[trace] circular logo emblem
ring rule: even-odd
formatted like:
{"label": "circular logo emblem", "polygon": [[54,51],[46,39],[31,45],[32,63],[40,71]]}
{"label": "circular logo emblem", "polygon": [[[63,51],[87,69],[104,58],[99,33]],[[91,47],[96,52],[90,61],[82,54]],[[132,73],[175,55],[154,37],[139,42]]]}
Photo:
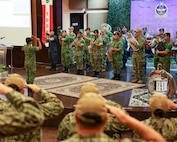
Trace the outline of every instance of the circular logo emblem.
{"label": "circular logo emblem", "polygon": [[168,12],[168,8],[167,5],[162,2],[160,2],[155,8],[155,17],[159,18],[163,18],[167,17]]}

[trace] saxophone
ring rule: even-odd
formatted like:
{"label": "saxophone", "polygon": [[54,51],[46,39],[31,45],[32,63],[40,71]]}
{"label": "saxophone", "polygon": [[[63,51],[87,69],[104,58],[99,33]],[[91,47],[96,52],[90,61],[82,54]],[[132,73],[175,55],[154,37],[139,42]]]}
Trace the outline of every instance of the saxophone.
{"label": "saxophone", "polygon": [[107,51],[106,54],[108,58],[108,61],[111,62],[113,61],[112,55],[112,51]]}

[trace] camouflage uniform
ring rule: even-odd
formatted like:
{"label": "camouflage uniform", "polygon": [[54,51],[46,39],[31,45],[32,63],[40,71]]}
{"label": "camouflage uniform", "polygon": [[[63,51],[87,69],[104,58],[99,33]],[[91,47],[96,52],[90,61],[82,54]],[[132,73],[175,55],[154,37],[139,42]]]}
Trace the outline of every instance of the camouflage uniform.
{"label": "camouflage uniform", "polygon": [[103,43],[103,45],[101,49],[100,47],[101,55],[101,69],[106,69],[106,55],[108,44],[110,40],[108,35],[105,34],[104,36],[101,36]]}
{"label": "camouflage uniform", "polygon": [[140,45],[135,44],[134,46],[140,50],[136,51],[133,51],[132,59],[134,67],[135,75],[136,80],[142,80],[143,75],[142,73],[142,69],[144,62],[144,45],[145,41],[143,37],[140,38],[135,40],[137,40],[139,44]]}
{"label": "camouflage uniform", "polygon": [[25,60],[24,64],[26,69],[26,80],[27,84],[33,84],[36,73],[36,51],[39,51],[39,47],[36,46],[26,45],[24,47]]}
{"label": "camouflage uniform", "polygon": [[[177,126],[176,128],[177,122],[177,118],[168,118],[170,119],[166,118],[151,117],[143,121],[142,122],[147,125],[152,127],[152,128],[158,132],[169,142],[177,142]],[[138,134],[134,134],[135,139],[136,138],[140,138],[140,136]]]}
{"label": "camouflage uniform", "polygon": [[62,65],[66,68],[68,69],[70,66],[70,40],[69,36],[66,36],[64,40],[62,41],[61,46],[61,55]]}
{"label": "camouflage uniform", "polygon": [[[72,136],[72,135],[77,133],[76,127],[76,123],[74,117],[74,113],[72,112],[68,114],[67,114],[61,122],[58,128],[58,134],[57,138],[58,142],[62,140],[64,140]],[[129,129],[130,128],[126,128],[128,127],[124,125],[119,122],[116,118],[116,117],[110,114],[109,115],[108,120],[106,125],[105,128],[104,132],[110,136],[112,138],[117,138],[117,135],[119,138],[120,131],[128,131]],[[123,110],[124,110],[120,105],[109,100],[107,102],[108,106],[109,105],[117,107],[122,109]]]}
{"label": "camouflage uniform", "polygon": [[[79,70],[83,70],[83,48],[81,48],[75,45],[75,51],[74,55],[77,66],[78,71]],[[76,43],[80,45],[84,45],[85,42],[83,38],[79,38],[81,39],[77,39],[76,42]]]}
{"label": "camouflage uniform", "polygon": [[155,47],[154,51],[155,49],[154,54],[154,66],[157,70],[158,61],[159,63],[159,58],[157,54],[156,53],[156,48],[158,44],[158,41],[156,39],[154,42],[154,49]]}
{"label": "camouflage uniform", "polygon": [[[58,116],[63,110],[63,108],[64,108],[62,103],[54,94],[48,93],[48,92],[44,90],[39,90],[41,91],[37,94],[42,98],[42,101],[38,103],[41,111],[44,115],[45,116],[45,120]],[[16,135],[11,137],[7,137],[1,140],[0,141],[1,142],[40,142],[41,140],[41,127],[39,127],[32,129],[32,130],[25,133],[23,131],[23,133],[21,132]],[[8,101],[3,103],[4,107],[9,107],[7,108],[15,109]]]}
{"label": "camouflage uniform", "polygon": [[112,64],[112,66],[114,70],[114,76],[116,76],[120,75],[121,69],[122,54],[123,47],[123,43],[121,39],[120,39],[116,41],[115,40],[111,43],[111,47],[115,48],[120,49],[120,52],[114,51],[112,51],[112,55],[113,61],[111,62]]}
{"label": "camouflage uniform", "polygon": [[76,37],[76,34],[74,33],[70,33],[68,34],[70,41],[70,64],[73,65],[74,65],[74,55],[75,49],[76,48],[72,47],[72,45],[71,45]]}
{"label": "camouflage uniform", "polygon": [[159,57],[159,63],[163,64],[162,65],[162,68],[168,72],[170,72],[170,59],[172,47],[172,42],[170,41],[168,42],[164,42],[165,46],[165,51],[166,51],[169,53],[163,57]]}
{"label": "camouflage uniform", "polygon": [[[92,65],[93,71],[99,73],[100,72],[101,64],[101,53],[100,48],[101,48],[103,47],[98,47],[95,45],[93,45],[92,48]],[[96,37],[98,38],[94,39],[93,43],[96,44],[104,45],[103,44],[103,42],[101,38],[100,37]]]}
{"label": "camouflage uniform", "polygon": [[[94,134],[82,136],[77,134],[73,135],[72,137],[68,139],[63,141],[64,142],[118,142],[118,141],[110,138],[105,134],[103,133],[99,133],[101,134]],[[120,140],[119,142],[132,142],[131,140],[127,139],[122,139],[124,140]]]}
{"label": "camouflage uniform", "polygon": [[20,133],[29,131],[37,127],[42,125],[44,118],[43,114],[39,108],[39,106],[32,98],[23,96],[22,94],[15,91],[13,91],[6,95],[6,96],[8,100],[0,100],[1,103],[0,108],[0,141],[3,140],[3,137],[6,136]]}
{"label": "camouflage uniform", "polygon": [[123,46],[121,52],[121,56],[122,54],[121,59],[121,69],[125,64],[125,60],[124,62],[125,59],[124,58],[125,54],[124,56],[125,53],[123,52],[126,52],[127,47],[127,43],[124,37],[122,36],[121,35],[120,39],[122,42]]}
{"label": "camouflage uniform", "polygon": [[92,40],[92,35],[90,34],[86,35],[84,35],[90,39],[88,40],[85,39],[85,42],[83,50],[84,52],[84,61],[86,64],[86,65],[90,66],[91,61],[90,60],[90,55],[88,51],[88,47],[90,44],[91,38]]}

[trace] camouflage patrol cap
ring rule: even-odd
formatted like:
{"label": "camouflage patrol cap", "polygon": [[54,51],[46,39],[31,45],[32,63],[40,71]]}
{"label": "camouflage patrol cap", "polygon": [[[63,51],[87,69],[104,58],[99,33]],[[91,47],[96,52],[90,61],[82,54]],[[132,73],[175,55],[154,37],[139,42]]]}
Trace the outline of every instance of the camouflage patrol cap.
{"label": "camouflage patrol cap", "polygon": [[6,79],[4,83],[6,86],[13,85],[11,84],[16,85],[21,91],[24,87],[25,83],[23,77],[21,75],[17,74],[13,73],[15,74],[12,74],[8,77]]}
{"label": "camouflage patrol cap", "polygon": [[93,83],[89,82],[87,83],[85,83],[82,87],[80,91],[80,97],[81,97],[86,93],[94,93],[98,94],[99,93],[99,89],[97,85]]}
{"label": "camouflage patrol cap", "polygon": [[81,122],[92,124],[96,123],[97,119],[95,119],[91,117],[88,116],[90,116],[89,114],[93,115],[92,114],[96,115],[100,117],[100,120],[104,120],[106,118],[107,114],[106,102],[99,97],[98,94],[92,93],[85,93],[87,94],[83,94],[85,95],[79,99],[76,106],[75,111],[76,114],[79,119],[83,121]]}
{"label": "camouflage patrol cap", "polygon": [[152,95],[149,101],[149,106],[151,111],[154,112],[155,110],[160,109],[164,111],[165,112],[169,111],[168,110],[168,100],[167,96],[166,96],[162,94],[156,94]]}

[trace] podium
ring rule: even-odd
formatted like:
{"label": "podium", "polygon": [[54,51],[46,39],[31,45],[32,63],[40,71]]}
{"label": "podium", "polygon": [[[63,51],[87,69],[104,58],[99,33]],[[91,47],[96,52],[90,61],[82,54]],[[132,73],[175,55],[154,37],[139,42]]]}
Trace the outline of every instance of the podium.
{"label": "podium", "polygon": [[[8,73],[6,61],[7,50],[10,49],[11,51],[13,48],[14,47],[10,46],[4,44],[0,44],[0,81],[2,84],[8,75]],[[12,60],[12,50],[11,52],[11,66],[13,61]]]}

